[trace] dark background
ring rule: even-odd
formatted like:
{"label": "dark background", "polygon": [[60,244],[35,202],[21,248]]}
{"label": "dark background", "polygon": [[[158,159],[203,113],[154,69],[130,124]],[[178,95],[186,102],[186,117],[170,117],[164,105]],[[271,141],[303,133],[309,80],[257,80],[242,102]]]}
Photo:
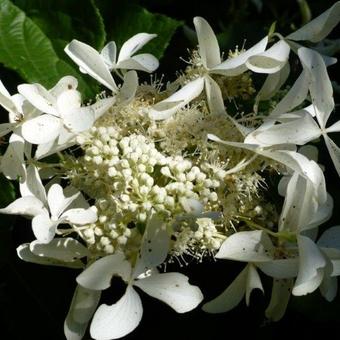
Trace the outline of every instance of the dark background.
{"label": "dark background", "polygon": [[[265,288],[265,295],[257,291],[253,292],[250,307],[246,307],[244,301],[234,310],[226,314],[214,315],[207,314],[198,309],[184,315],[177,314],[164,304],[141,293],[144,309],[144,315],[140,326],[125,339],[225,339],[235,337],[250,336],[256,339],[278,339],[303,335],[313,340],[319,330],[326,336],[333,333],[337,339],[340,329],[340,300],[338,296],[334,302],[329,303],[322,299],[318,291],[306,297],[292,298],[286,315],[279,323],[270,323],[264,319],[264,311],[270,299],[270,281],[262,275]],[[35,265],[23,262],[17,258],[15,250],[18,245],[34,239],[27,221],[21,217],[11,218],[1,215],[0,220],[3,227],[0,231],[0,340],[43,339],[55,340],[64,339],[63,330],[63,322],[68,310],[75,286],[75,279],[78,274],[76,270]],[[189,28],[193,29],[192,18],[197,15],[202,16],[209,21],[216,33],[221,33],[221,43],[224,50],[233,49],[237,43],[241,47],[245,38],[247,47],[251,46],[265,35],[273,21],[277,21],[277,31],[285,35],[301,25],[302,20],[297,1],[264,1],[261,11],[249,0],[222,1],[145,0],[138,2],[151,12],[161,13],[185,22]],[[243,267],[243,265],[226,261],[222,262],[207,259],[204,263],[191,263],[188,267],[180,268],[174,266],[168,270],[180,271],[188,275],[191,283],[199,285],[207,301],[216,296],[233,280]],[[178,57],[187,57],[186,49],[192,45],[181,27],[173,37],[163,59],[158,74],[165,73],[170,79],[175,77],[175,71],[186,66]],[[321,146],[320,162],[327,165],[328,187],[332,195],[339,198],[338,177],[329,162],[328,157]],[[16,85],[23,81],[14,72],[6,69],[0,65],[0,77],[9,89],[15,89]],[[104,293],[103,300],[107,303],[114,303],[122,293],[124,288],[120,282],[115,281],[112,288]],[[319,1],[308,1],[314,17],[328,8],[335,2],[327,0]],[[338,66],[333,66],[329,71],[332,79],[339,80]],[[328,225],[334,225],[340,220],[339,212],[335,208],[335,215]],[[339,38],[338,29],[330,37]]]}

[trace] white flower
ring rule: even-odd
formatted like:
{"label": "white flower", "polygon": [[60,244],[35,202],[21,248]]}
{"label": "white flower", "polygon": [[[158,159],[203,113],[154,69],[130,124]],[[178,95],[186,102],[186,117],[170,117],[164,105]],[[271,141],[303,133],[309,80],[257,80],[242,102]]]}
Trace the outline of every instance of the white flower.
{"label": "white flower", "polygon": [[71,204],[80,196],[80,192],[73,193],[71,196],[65,196],[62,187],[58,184],[52,184],[48,191],[47,195],[39,177],[37,169],[32,166],[28,172],[27,181],[21,185],[21,190],[23,197],[19,198],[4,208],[0,209],[0,213],[22,215],[32,217],[32,228],[37,240],[43,243],[49,243],[53,238],[57,230],[58,225],[62,223],[81,225],[95,222],[97,219],[96,211],[92,208],[71,208]]}
{"label": "white flower", "polygon": [[[326,128],[327,121],[334,108],[334,103],[332,86],[326,70],[326,65],[322,57],[318,52],[303,47],[298,49],[298,53],[305,71],[300,77],[301,81],[306,82],[305,88],[299,84],[304,94],[302,97],[307,95],[307,90],[309,90],[313,105],[302,110],[288,114],[283,114],[277,117],[272,117],[272,122],[266,122],[256,130],[251,133],[246,137],[245,142],[252,143],[256,143],[260,145],[272,145],[284,143],[292,143],[302,145],[323,136],[328,150],[335,167],[340,177],[340,149],[328,135],[328,133],[336,132],[340,132],[340,121]],[[282,124],[272,124],[276,121],[280,121]],[[314,121],[313,116],[315,116],[318,124]],[[291,97],[290,92],[286,95]]]}
{"label": "white flower", "polygon": [[145,53],[136,55],[133,55],[139,50],[146,44],[157,36],[156,34],[138,33],[126,41],[122,46],[119,53],[118,58],[116,57],[117,51],[116,45],[114,41],[109,42],[101,51],[101,56],[106,64],[110,70],[116,69],[139,70],[149,72],[153,72],[158,68],[159,64],[157,59],[153,55]]}
{"label": "white flower", "polygon": [[4,86],[0,80],[0,105],[4,108],[9,112],[9,123],[0,124],[0,137],[4,136],[14,130],[18,125],[18,124],[22,119],[24,114],[23,109],[23,102],[24,98],[19,94],[11,96],[10,94]]}
{"label": "white flower", "polygon": [[[186,105],[200,94],[205,87],[207,97],[208,105],[212,114],[226,114],[221,91],[218,85],[215,81],[209,74],[219,74],[227,76],[236,76],[248,70],[247,63],[249,58],[258,54],[264,51],[269,37],[266,37],[250,49],[234,58],[221,62],[220,51],[216,36],[207,21],[200,17],[194,17],[194,23],[197,34],[199,45],[199,52],[205,71],[205,75],[190,82],[170,97],[154,105],[149,112],[151,118],[157,120],[161,120],[169,118],[178,110]],[[230,119],[232,117],[226,116]],[[263,58],[267,58],[265,55]]]}
{"label": "white flower", "polygon": [[2,173],[8,178],[14,180],[18,179],[25,180],[26,174],[26,170],[24,164],[24,156],[30,159],[31,153],[31,146],[22,138],[21,128],[24,123],[40,114],[40,112],[30,105],[21,94],[16,94],[11,96],[0,80],[0,105],[4,107],[9,113],[9,123],[0,124],[0,137],[1,137],[11,132],[13,132],[9,139],[9,144],[1,160],[0,168]]}
{"label": "white flower", "polygon": [[57,139],[60,146],[73,137],[75,133],[87,130],[91,127],[96,119],[106,111],[115,101],[114,97],[103,99],[92,105],[83,107],[81,105],[81,95],[76,89],[77,85],[77,81],[74,77],[66,76],[59,81],[54,88],[49,91],[39,84],[23,84],[18,86],[18,91],[35,107],[44,113],[35,118],[29,120],[22,124],[22,134],[24,139],[33,144],[43,144],[51,142]]}
{"label": "white flower", "polygon": [[[336,2],[332,7],[296,31],[283,38],[278,33],[277,35],[290,46],[295,53],[296,53],[301,46],[295,41],[310,41],[315,43],[320,41],[326,37],[338,23],[340,19],[340,2]],[[303,71],[284,99],[276,106],[272,113],[272,114],[286,112],[301,104],[306,97],[308,89],[308,79],[306,79],[307,74]],[[268,100],[278,91],[288,78],[289,72],[289,65],[287,62],[286,65],[277,72],[269,75],[264,83],[257,96],[257,102],[255,105],[255,110],[257,110],[257,103],[261,100]],[[337,59],[326,56],[322,56],[327,66],[334,64]]]}
{"label": "white flower", "polygon": [[[140,322],[142,315],[142,306],[140,298],[133,286],[137,286],[150,295],[168,304],[179,313],[188,312],[197,306],[203,298],[202,294],[198,287],[190,285],[187,277],[179,273],[167,273],[159,274],[155,267],[162,263],[167,255],[169,244],[169,236],[161,220],[154,216],[149,222],[146,229],[141,249],[141,256],[133,270],[128,261],[119,253],[102,258],[91,265],[77,277],[77,281],[80,286],[87,289],[94,294],[109,287],[112,275],[119,275],[127,284],[126,292],[118,302],[110,306],[100,305],[94,315],[90,329],[91,336],[95,339],[114,339],[122,337],[134,330]],[[68,327],[66,334],[70,333],[79,326],[67,319],[65,323]],[[70,314],[77,319],[78,313],[70,310]]]}
{"label": "white flower", "polygon": [[262,230],[256,231],[248,231],[236,233],[226,239],[215,257],[218,258],[247,262],[248,264],[245,268],[222,294],[213,300],[207,303],[203,306],[203,310],[212,313],[226,312],[237,306],[242,299],[246,294],[246,301],[248,306],[251,291],[255,288],[263,290],[260,278],[255,267],[265,268],[265,273],[277,279],[296,277],[297,273],[297,259],[275,259],[275,249],[269,236]]}
{"label": "white flower", "polygon": [[[238,232],[232,235],[225,240],[216,256],[218,258],[247,262],[247,266],[224,292],[215,299],[203,306],[204,310],[214,313],[228,311],[237,305],[246,292],[248,305],[250,292],[254,288],[262,288],[261,282],[256,271],[255,267],[259,268],[266,274],[274,278],[272,301],[267,311],[267,315],[276,320],[283,316],[289,297],[287,290],[293,288],[293,295],[303,295],[311,292],[318,288],[323,281],[328,282],[331,273],[326,265],[330,262],[322,253],[318,246],[309,238],[300,234],[301,232],[315,228],[328,219],[331,215],[333,206],[331,196],[323,205],[319,205],[317,200],[314,196],[313,183],[295,172],[288,183],[284,205],[279,220],[277,237],[285,234],[289,237],[296,236],[298,245],[281,243],[280,249],[276,249],[267,233],[262,230]],[[290,279],[297,277],[294,286]],[[277,298],[278,294],[282,294],[281,301]],[[333,254],[328,254],[333,258]]]}
{"label": "white flower", "polygon": [[141,49],[143,46],[156,36],[155,34],[139,33],[127,40],[121,48],[118,58],[116,58],[117,50],[116,45],[114,41],[109,42],[102,50],[100,54],[90,46],[77,40],[73,40],[65,47],[65,51],[74,62],[79,65],[81,71],[88,74],[115,93],[118,93],[118,88],[111,74],[111,70],[123,69],[128,70],[141,70],[149,72],[156,70],[159,64],[157,59],[152,54],[142,54],[134,55],[134,53]]}
{"label": "white flower", "polygon": [[[216,37],[212,29],[206,20],[200,17],[194,17],[194,23],[197,34],[199,46],[199,52],[201,59],[203,65],[208,72],[214,74],[219,74],[227,76],[236,76],[248,70],[249,66],[252,67],[249,59],[264,52],[267,45],[268,40],[267,36],[251,48],[244,52],[240,53],[237,57],[228,59],[222,62],[220,50]],[[270,59],[271,55],[266,55],[261,59]],[[263,72],[264,70],[256,68],[255,72]]]}

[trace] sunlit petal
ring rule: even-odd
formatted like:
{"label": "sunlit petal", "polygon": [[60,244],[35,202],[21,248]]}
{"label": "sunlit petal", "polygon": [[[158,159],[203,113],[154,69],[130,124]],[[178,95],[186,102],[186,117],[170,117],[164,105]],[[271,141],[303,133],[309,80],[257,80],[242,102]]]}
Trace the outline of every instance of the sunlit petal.
{"label": "sunlit petal", "polygon": [[141,320],[143,312],[141,301],[139,296],[131,286],[128,286],[126,292],[123,296],[117,303],[110,306],[104,304],[99,306],[93,318],[90,328],[91,337],[97,340],[107,340],[120,338],[130,333],[137,327]]}
{"label": "sunlit petal", "polygon": [[203,296],[199,288],[188,283],[188,277],[180,273],[164,273],[162,274],[155,274],[143,279],[135,281],[134,285],[140,288],[149,295],[162,301],[167,304],[179,313],[184,313],[196,308],[199,303],[203,300]]}

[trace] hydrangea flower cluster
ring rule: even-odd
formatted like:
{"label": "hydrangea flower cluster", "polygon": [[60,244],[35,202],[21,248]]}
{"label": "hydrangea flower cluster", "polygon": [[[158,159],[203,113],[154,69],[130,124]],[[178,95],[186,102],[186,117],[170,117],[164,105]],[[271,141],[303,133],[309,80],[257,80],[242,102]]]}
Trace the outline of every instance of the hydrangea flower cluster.
{"label": "hydrangea flower cluster", "polygon": [[[9,123],[0,124],[0,137],[9,135],[7,151],[1,156],[0,170],[7,178],[19,181],[21,197],[2,209],[0,213],[22,215],[32,219],[32,229],[35,240],[18,247],[17,253],[22,260],[40,264],[55,265],[82,269],[64,326],[66,339],[82,339],[89,325],[92,338],[102,340],[124,337],[138,326],[143,312],[141,300],[133,286],[166,303],[180,314],[197,307],[203,300],[202,291],[180,272],[160,272],[161,265],[178,260],[185,264],[190,257],[202,262],[207,257],[245,262],[245,267],[225,291],[213,300],[204,303],[203,310],[209,313],[225,312],[237,306],[244,296],[248,305],[252,289],[263,289],[260,273],[273,279],[270,303],[265,313],[267,318],[278,321],[284,314],[291,294],[298,296],[319,290],[329,302],[337,294],[337,278],[340,274],[340,226],[331,227],[319,236],[317,228],[331,217],[333,206],[333,199],[327,192],[323,169],[317,162],[317,148],[309,143],[322,136],[337,171],[340,176],[340,149],[327,134],[340,131],[339,120],[328,127],[327,122],[334,108],[333,89],[326,69],[337,60],[321,54],[313,47],[304,47],[300,42],[319,43],[340,22],[340,1],[327,11],[287,37],[272,32],[248,50],[231,52],[223,61],[215,33],[202,17],[193,18],[199,46],[192,54],[188,67],[175,81],[164,86],[159,82],[139,84],[137,71],[155,72],[159,61],[151,54],[137,52],[156,35],[141,32],[124,43],[118,54],[115,42],[110,42],[99,52],[83,42],[72,40],[64,50],[80,68],[106,88],[90,105],[83,104],[75,77],[65,76],[50,90],[37,83],[18,85],[18,94],[10,95],[0,81],[0,104],[9,112]],[[111,276],[119,276],[126,284],[125,294],[113,305],[100,304],[101,292],[110,287]],[[268,189],[266,181],[269,176],[280,177],[278,192],[284,199],[281,213],[265,193]],[[291,87],[285,85],[290,72],[289,55],[295,53],[301,64],[301,73]],[[253,100],[254,110],[249,113],[229,114],[229,106],[245,100]],[[252,80],[258,74],[268,75],[262,87],[256,90]],[[262,101],[270,104],[262,108]]]}

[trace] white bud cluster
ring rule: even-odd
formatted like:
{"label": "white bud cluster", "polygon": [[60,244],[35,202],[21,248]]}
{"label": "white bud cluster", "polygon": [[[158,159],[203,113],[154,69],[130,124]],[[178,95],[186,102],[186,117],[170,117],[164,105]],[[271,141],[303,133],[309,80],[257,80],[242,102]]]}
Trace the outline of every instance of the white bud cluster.
{"label": "white bud cluster", "polygon": [[211,218],[206,217],[196,218],[196,231],[188,227],[182,227],[180,231],[175,232],[175,240],[172,246],[172,255],[181,257],[182,256],[188,254],[200,260],[206,255],[214,254],[220,247],[226,236],[219,232],[215,223]]}
{"label": "white bud cluster", "polygon": [[202,203],[205,210],[209,210],[216,205],[218,198],[216,191],[220,186],[220,181],[211,178],[197,166],[193,165],[191,161],[181,156],[167,156],[158,151],[155,144],[142,135],[134,134],[123,136],[113,127],[94,127],[82,140],[82,144],[85,154],[83,158],[78,158],[77,167],[72,169],[70,176],[74,185],[85,192],[91,197],[95,198],[99,216],[95,226],[89,226],[90,231],[83,232],[85,240],[92,248],[99,252],[112,253],[118,250],[124,250],[131,237],[136,237],[135,229],[145,224],[151,214],[156,212],[169,222],[177,216],[186,212],[182,204],[183,199],[196,199]]}

